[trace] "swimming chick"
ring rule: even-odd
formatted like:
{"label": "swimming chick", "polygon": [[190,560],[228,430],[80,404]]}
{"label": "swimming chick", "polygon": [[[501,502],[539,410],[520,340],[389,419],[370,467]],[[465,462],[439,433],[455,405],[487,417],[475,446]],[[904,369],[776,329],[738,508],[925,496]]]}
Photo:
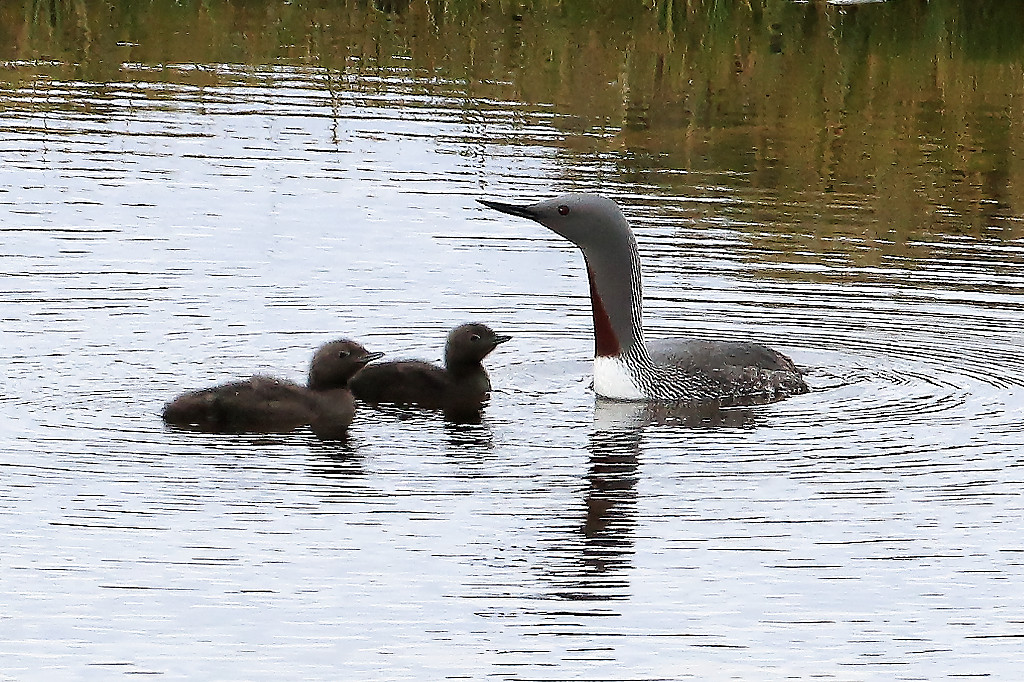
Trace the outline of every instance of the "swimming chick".
{"label": "swimming chick", "polygon": [[514,205],[479,199],[482,205],[508,214],[535,220],[582,249],[589,280],[595,338],[594,389],[598,395],[615,400],[682,402],[728,406],[767,403],[809,391],[800,371],[788,357],[764,345],[746,342],[688,339],[670,339],[648,344],[644,339],[640,259],[635,238],[618,205],[610,199],[592,194],[574,193],[529,205]]}
{"label": "swimming chick", "polygon": [[510,340],[510,336],[498,335],[486,325],[473,323],[458,326],[449,333],[446,344],[444,368],[425,362],[414,360],[384,362],[364,368],[350,380],[349,385],[356,397],[371,404],[413,405],[429,409],[440,409],[451,419],[458,421],[469,421],[479,414],[490,393],[491,383],[481,362],[495,347]]}
{"label": "swimming chick", "polygon": [[183,394],[167,404],[161,413],[165,423],[185,429],[215,433],[283,433],[309,424],[317,436],[325,440],[343,439],[354,416],[355,404],[348,383],[351,377],[368,363],[381,357],[383,353],[371,353],[354,341],[342,339],[325,344],[316,351],[311,363],[306,387],[285,380],[259,375],[248,379]]}

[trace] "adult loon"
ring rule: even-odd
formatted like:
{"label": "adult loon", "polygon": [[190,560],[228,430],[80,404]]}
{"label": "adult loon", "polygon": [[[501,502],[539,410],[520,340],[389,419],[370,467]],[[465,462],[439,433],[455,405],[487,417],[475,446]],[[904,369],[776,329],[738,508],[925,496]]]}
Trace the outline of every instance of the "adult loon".
{"label": "adult loon", "polygon": [[642,327],[642,293],[640,260],[635,238],[619,207],[613,200],[593,194],[573,193],[529,205],[515,205],[482,199],[477,202],[507,214],[533,219],[579,247],[584,255],[589,281],[595,337],[594,388],[597,395],[616,400],[682,402],[728,406],[767,403],[809,391],[800,371],[787,356],[763,345],[745,342],[686,339],[671,339],[647,344]]}

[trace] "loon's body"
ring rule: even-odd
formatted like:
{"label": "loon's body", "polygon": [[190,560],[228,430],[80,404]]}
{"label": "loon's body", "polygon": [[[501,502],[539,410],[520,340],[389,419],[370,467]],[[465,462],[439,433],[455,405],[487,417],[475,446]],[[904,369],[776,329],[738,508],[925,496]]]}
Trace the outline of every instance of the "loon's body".
{"label": "loon's body", "polygon": [[496,346],[509,340],[509,336],[498,335],[485,325],[473,323],[459,326],[450,332],[446,343],[444,368],[418,360],[394,361],[376,364],[362,370],[351,379],[350,386],[356,397],[371,404],[413,405],[429,409],[439,409],[455,419],[470,419],[479,412],[488,399],[491,388],[490,380],[481,362]]}
{"label": "loon's body", "polygon": [[597,195],[571,194],[525,206],[519,206],[484,200],[479,202],[498,211],[535,220],[580,248],[583,253],[589,278],[595,337],[594,386],[597,395],[618,400],[712,403],[723,405],[746,405],[770,402],[808,391],[800,371],[788,357],[766,346],[752,343],[688,339],[668,339],[647,344],[642,327],[642,287],[639,255],[633,233],[615,201]]}
{"label": "loon's body", "polygon": [[343,438],[354,417],[355,403],[347,384],[351,376],[371,361],[381,357],[383,353],[369,353],[360,344],[347,340],[339,340],[323,345],[315,354],[311,363],[307,386],[263,375],[183,394],[167,404],[161,416],[168,424],[186,429],[214,433],[284,433],[309,424],[317,436],[331,440]]}

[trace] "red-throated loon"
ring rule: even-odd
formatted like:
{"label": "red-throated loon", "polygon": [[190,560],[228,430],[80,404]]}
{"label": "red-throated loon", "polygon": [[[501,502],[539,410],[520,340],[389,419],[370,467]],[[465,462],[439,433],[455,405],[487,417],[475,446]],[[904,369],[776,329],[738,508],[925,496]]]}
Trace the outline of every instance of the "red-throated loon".
{"label": "red-throated loon", "polygon": [[634,235],[617,204],[609,198],[591,194],[574,193],[523,206],[478,199],[480,204],[508,214],[533,219],[579,247],[583,253],[589,278],[595,337],[594,388],[599,396],[621,400],[714,403],[722,405],[746,405],[770,402],[809,391],[800,371],[788,357],[768,347],[754,343],[688,339],[672,339],[646,344],[642,324],[642,294],[640,260]]}

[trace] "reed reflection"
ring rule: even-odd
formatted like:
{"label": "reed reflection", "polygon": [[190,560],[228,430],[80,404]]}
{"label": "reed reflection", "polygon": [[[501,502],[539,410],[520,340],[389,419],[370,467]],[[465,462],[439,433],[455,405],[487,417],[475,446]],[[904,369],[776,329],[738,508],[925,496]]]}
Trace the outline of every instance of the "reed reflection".
{"label": "reed reflection", "polygon": [[[157,5],[79,0],[24,0],[0,5],[0,59],[5,65],[0,105],[12,110],[100,112],[110,116],[130,109],[125,93],[159,103],[181,97],[167,82],[184,85],[204,102],[230,103],[236,86],[284,83],[314,92],[322,89],[335,120],[346,104],[364,105],[393,88],[383,106],[412,103],[425,94],[466,102],[458,108],[494,122],[497,102],[518,102],[513,112],[526,129],[536,114],[565,134],[543,143],[564,148],[569,168],[584,166],[589,172],[574,182],[655,186],[673,196],[694,195],[711,219],[740,217],[763,246],[797,231],[825,241],[803,256],[817,263],[821,251],[838,250],[853,262],[871,267],[878,254],[903,257],[921,252],[936,234],[1005,240],[1021,237],[1024,190],[1019,164],[1022,148],[1019,9],[1014,3],[983,0],[977,2],[881,3],[858,7],[770,0],[723,9],[718,3],[657,2],[654,13],[642,2],[599,3],[540,0],[514,13],[496,4],[349,0],[325,6],[264,0],[191,2]],[[749,202],[717,203],[723,191],[752,191],[760,200],[751,222]]]}

